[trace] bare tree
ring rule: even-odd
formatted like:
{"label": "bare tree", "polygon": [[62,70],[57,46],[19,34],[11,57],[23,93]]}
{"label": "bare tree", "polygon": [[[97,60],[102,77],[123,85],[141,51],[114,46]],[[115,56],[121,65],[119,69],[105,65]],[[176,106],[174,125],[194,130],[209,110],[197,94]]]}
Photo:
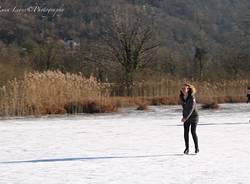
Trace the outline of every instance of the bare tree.
{"label": "bare tree", "polygon": [[35,47],[33,53],[34,51],[33,65],[34,69],[42,71],[44,70],[55,69],[59,67],[60,63],[61,62],[62,62],[63,49],[61,45],[57,43],[54,39],[50,38],[46,38],[40,45],[37,45],[36,49]]}
{"label": "bare tree", "polygon": [[205,48],[201,47],[202,48],[196,47],[195,50],[194,60],[195,64],[195,77],[198,78],[200,79],[198,80],[202,80],[205,67],[206,61],[207,50]]}
{"label": "bare tree", "polygon": [[197,38],[195,41],[194,45],[195,49],[194,59],[194,66],[193,73],[194,71],[193,77],[196,79],[202,80],[203,79],[203,75],[205,71],[205,69],[208,59],[207,57],[208,53],[208,37],[207,33],[203,30],[204,21],[206,21],[208,17],[205,13],[201,13],[200,11],[196,10],[194,13],[194,18],[198,27],[197,33]]}
{"label": "bare tree", "polygon": [[133,83],[135,74],[145,68],[146,65],[153,61],[157,49],[159,45],[159,42],[155,41],[154,38],[153,28],[152,25],[146,23],[145,18],[142,14],[136,12],[132,15],[119,9],[114,9],[111,18],[110,25],[109,23],[106,32],[105,30],[104,41],[108,47],[108,51],[112,57],[114,61],[120,65],[122,69],[123,73],[123,81],[127,89],[127,95],[131,97],[132,87]]}

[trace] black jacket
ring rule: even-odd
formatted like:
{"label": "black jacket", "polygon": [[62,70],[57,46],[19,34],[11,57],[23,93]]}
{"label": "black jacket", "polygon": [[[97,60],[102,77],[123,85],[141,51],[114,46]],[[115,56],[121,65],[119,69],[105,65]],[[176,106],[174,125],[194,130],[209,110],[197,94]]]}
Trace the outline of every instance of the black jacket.
{"label": "black jacket", "polygon": [[182,92],[181,91],[180,98],[181,104],[183,108],[183,118],[189,119],[191,117],[196,117],[198,116],[198,112],[197,110],[195,98],[192,94],[193,93],[189,93],[187,98],[185,99],[184,100],[184,96]]}

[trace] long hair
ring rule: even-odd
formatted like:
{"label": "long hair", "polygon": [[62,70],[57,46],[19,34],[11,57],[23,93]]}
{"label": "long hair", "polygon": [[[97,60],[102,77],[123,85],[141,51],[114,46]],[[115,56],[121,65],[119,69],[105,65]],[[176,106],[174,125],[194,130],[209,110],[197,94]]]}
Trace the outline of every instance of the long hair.
{"label": "long hair", "polygon": [[189,91],[187,92],[191,95],[194,95],[196,92],[197,91],[195,87],[193,87],[195,86],[188,83],[185,83],[184,85],[189,87]]}
{"label": "long hair", "polygon": [[[189,83],[184,83],[183,86],[188,86],[188,90],[189,88],[188,93],[188,99],[190,96],[194,96],[194,95],[196,92],[196,88],[192,85]],[[180,95],[179,95],[181,100],[183,101],[183,97],[184,95],[181,89],[180,91]]]}

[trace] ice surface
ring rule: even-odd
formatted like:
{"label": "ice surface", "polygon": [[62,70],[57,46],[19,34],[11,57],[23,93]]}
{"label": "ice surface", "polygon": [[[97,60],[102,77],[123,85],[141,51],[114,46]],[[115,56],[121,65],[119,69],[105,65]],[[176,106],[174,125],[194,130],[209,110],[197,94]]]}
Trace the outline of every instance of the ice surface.
{"label": "ice surface", "polygon": [[[172,106],[150,107],[148,112],[135,111],[131,108],[121,109],[119,113],[109,114],[68,116],[53,116],[38,118],[6,119],[0,121],[0,184],[102,184],[174,184],[239,183],[250,183],[250,104],[222,104],[220,110],[200,110],[200,121],[197,130],[200,147],[200,154],[183,155],[184,145],[180,106]],[[190,152],[194,152],[192,139],[190,134]]]}

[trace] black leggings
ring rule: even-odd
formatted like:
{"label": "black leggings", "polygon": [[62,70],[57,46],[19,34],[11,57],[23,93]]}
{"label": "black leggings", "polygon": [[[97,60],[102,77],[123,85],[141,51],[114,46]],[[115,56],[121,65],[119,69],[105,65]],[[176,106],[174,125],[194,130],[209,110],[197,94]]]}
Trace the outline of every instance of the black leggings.
{"label": "black leggings", "polygon": [[190,117],[184,124],[184,133],[185,145],[188,150],[189,146],[189,130],[191,125],[191,132],[193,139],[195,147],[195,149],[196,149],[200,148],[198,146],[198,137],[196,133],[196,129],[198,121],[198,117]]}

